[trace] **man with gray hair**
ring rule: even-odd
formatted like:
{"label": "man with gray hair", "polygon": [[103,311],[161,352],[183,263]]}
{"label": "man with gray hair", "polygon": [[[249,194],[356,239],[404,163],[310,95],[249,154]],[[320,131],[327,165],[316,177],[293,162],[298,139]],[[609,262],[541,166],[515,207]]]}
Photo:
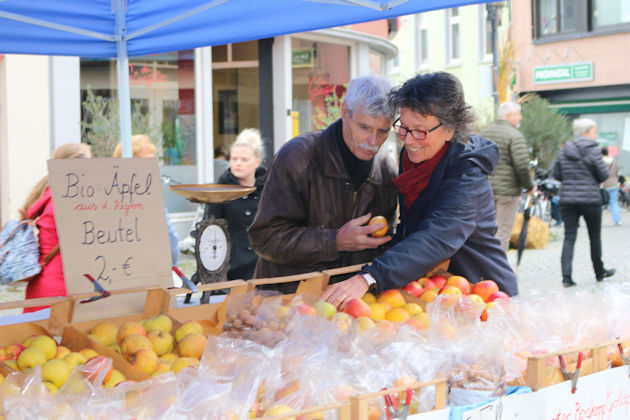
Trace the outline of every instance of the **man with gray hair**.
{"label": "man with gray hair", "polygon": [[533,185],[529,168],[529,156],[525,139],[518,129],[522,118],[520,105],[513,102],[503,102],[498,109],[498,121],[481,131],[481,136],[495,142],[499,148],[499,160],[494,175],[489,177],[493,190],[498,228],[496,236],[501,240],[501,246],[504,250],[508,249],[511,233],[519,203],[519,197],[523,189],[531,192]]}
{"label": "man with gray hair", "polygon": [[270,166],[256,217],[249,230],[250,241],[259,256],[253,278],[263,278],[292,275],[368,262],[384,251],[390,236],[372,238],[371,234],[385,227],[383,223],[367,224],[372,216],[380,215],[386,218],[392,233],[398,195],[391,180],[398,174],[393,160],[381,146],[388,138],[394,118],[394,110],[388,101],[392,86],[386,79],[374,76],[351,79],[341,109],[341,118],[323,130],[303,134],[287,142],[277,153]]}

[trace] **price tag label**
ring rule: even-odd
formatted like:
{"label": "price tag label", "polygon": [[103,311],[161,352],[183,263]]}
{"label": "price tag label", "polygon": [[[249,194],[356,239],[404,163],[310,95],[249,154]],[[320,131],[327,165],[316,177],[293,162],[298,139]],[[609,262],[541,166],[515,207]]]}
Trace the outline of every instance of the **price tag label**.
{"label": "price tag label", "polygon": [[[168,286],[172,284],[170,250],[160,178],[156,159],[111,159],[76,159],[48,161],[49,175],[67,290],[69,294],[83,293],[93,291],[93,286],[83,275],[89,274],[108,290],[149,286]],[[141,312],[145,300],[136,296],[126,298],[117,296],[78,306],[77,310],[91,313],[79,318],[89,319],[124,315]]]}

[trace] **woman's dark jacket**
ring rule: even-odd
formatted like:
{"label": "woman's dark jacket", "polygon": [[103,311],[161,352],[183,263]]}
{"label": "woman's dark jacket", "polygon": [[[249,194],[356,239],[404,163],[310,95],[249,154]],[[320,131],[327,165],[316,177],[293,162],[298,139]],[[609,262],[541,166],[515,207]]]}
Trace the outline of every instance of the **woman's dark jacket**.
{"label": "woman's dark jacket", "polygon": [[595,141],[587,137],[578,137],[572,142],[568,142],[560,153],[553,166],[553,177],[561,182],[559,201],[561,205],[601,205],[602,201],[599,184],[608,178],[609,172],[603,160],[600,148]]}
{"label": "woman's dark jacket", "polygon": [[[258,209],[259,199],[263,188],[266,170],[260,166],[255,173],[256,180],[255,182],[256,190],[244,197],[220,204],[209,204],[206,210],[206,220],[211,214],[218,218],[227,219],[229,232],[232,244],[230,260],[230,268],[227,275],[228,280],[241,279],[247,280],[252,278],[257,259],[257,254],[252,248],[248,238],[247,230],[253,221]],[[217,183],[241,185],[229,168],[219,176]]]}
{"label": "woman's dark jacket", "polygon": [[404,196],[400,195],[401,222],[392,241],[392,247],[363,269],[373,275],[380,290],[402,287],[428,272],[441,262],[450,258],[450,264],[448,270],[451,274],[465,276],[472,284],[484,280],[494,280],[502,291],[510,295],[519,294],[516,277],[495,235],[497,227],[492,189],[487,176],[493,172],[498,160],[498,149],[495,143],[473,135],[467,145],[453,142],[431,176],[429,184],[407,211],[404,202]]}

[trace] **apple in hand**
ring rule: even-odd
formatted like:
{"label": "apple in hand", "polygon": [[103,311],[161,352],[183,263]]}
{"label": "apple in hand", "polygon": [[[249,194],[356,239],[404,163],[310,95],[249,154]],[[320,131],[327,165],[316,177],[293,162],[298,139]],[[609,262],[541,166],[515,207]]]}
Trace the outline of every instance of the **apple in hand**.
{"label": "apple in hand", "polygon": [[371,310],[368,304],[365,303],[362,299],[358,298],[353,298],[347,302],[343,310],[354,318],[365,317],[371,317]]}

